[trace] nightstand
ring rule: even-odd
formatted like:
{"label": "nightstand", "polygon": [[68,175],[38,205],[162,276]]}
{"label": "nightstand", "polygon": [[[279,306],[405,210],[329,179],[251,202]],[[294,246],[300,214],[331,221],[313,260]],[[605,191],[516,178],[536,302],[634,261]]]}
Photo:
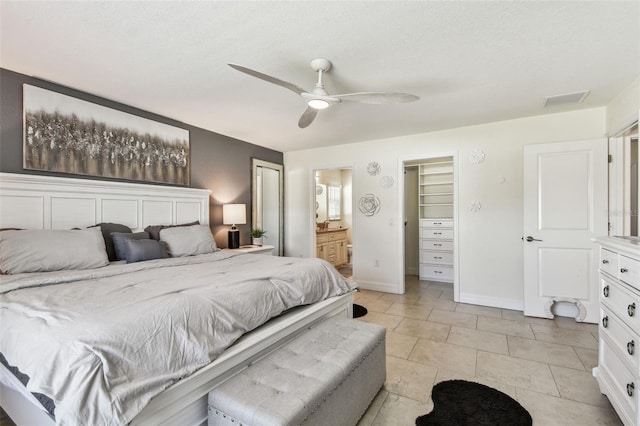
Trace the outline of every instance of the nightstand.
{"label": "nightstand", "polygon": [[270,245],[264,245],[260,246],[252,245],[245,245],[240,247],[237,249],[223,249],[228,250],[233,252],[237,252],[254,254],[269,255],[273,255],[274,246]]}

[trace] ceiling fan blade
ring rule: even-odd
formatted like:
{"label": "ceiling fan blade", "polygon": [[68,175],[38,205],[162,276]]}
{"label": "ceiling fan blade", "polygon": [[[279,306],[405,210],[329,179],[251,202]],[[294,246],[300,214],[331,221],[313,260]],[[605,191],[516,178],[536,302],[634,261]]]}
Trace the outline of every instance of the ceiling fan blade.
{"label": "ceiling fan blade", "polygon": [[279,79],[262,73],[243,66],[231,63],[228,63],[229,66],[239,71],[249,75],[263,80],[271,83],[288,89],[300,95],[306,91],[296,85]]}
{"label": "ceiling fan blade", "polygon": [[416,101],[420,99],[418,96],[404,93],[384,92],[361,92],[359,93],[354,93],[338,95],[332,95],[333,98],[336,98],[346,102],[355,102],[373,104],[404,103]]}
{"label": "ceiling fan blade", "polygon": [[300,118],[298,124],[299,128],[305,128],[309,126],[313,121],[317,115],[318,111],[318,110],[314,108],[308,107],[304,112]]}

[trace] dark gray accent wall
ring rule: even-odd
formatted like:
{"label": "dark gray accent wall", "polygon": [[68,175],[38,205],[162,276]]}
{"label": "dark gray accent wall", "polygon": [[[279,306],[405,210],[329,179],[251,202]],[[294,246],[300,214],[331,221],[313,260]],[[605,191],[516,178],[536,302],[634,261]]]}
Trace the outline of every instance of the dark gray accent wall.
{"label": "dark gray accent wall", "polygon": [[[219,247],[227,247],[227,226],[222,225],[222,204],[231,203],[243,203],[247,205],[247,220],[251,221],[251,158],[256,158],[276,163],[283,164],[283,154],[279,152],[193,126],[149,112],[40,79],[0,68],[0,172],[60,176],[82,179],[93,179],[114,180],[105,178],[46,172],[23,169],[22,149],[23,145],[23,84],[28,84],[50,90],[153,120],[186,129],[190,132],[191,167],[191,187],[210,189],[212,193],[210,208],[210,219],[211,227]],[[241,235],[241,244],[251,244],[250,229],[252,224],[238,225]]]}

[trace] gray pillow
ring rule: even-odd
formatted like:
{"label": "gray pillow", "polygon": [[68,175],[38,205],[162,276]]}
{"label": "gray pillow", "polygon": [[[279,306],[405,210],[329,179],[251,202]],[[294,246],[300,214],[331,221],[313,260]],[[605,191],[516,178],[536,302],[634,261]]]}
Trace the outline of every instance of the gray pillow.
{"label": "gray pillow", "polygon": [[135,240],[146,239],[150,238],[148,232],[126,233],[113,232],[111,235],[117,260],[126,260],[126,254],[125,241],[131,239]]}
{"label": "gray pillow", "polygon": [[147,226],[144,231],[149,233],[151,239],[160,240],[160,232],[164,229],[176,227],[184,227],[196,225],[199,225],[199,221],[194,221],[194,222],[182,224],[174,225],[157,225]]}
{"label": "gray pillow", "polygon": [[0,270],[7,274],[15,274],[33,272],[45,272],[63,270],[78,270],[102,267],[109,263],[103,238],[99,228],[92,228],[81,230],[9,230],[0,232]]}
{"label": "gray pillow", "polygon": [[160,231],[160,239],[168,245],[169,252],[172,257],[179,257],[216,252],[217,248],[210,229],[208,225],[195,225],[186,227],[177,227],[167,228]]}
{"label": "gray pillow", "polygon": [[125,258],[128,263],[132,263],[142,261],[165,258],[169,257],[168,253],[161,242],[151,239],[125,239],[123,240],[125,251]]}
{"label": "gray pillow", "polygon": [[115,250],[114,244],[111,235],[113,233],[132,233],[131,229],[125,225],[113,223],[101,223],[94,226],[95,227],[100,227],[105,244],[106,249],[109,261],[113,261],[117,260],[117,256]]}

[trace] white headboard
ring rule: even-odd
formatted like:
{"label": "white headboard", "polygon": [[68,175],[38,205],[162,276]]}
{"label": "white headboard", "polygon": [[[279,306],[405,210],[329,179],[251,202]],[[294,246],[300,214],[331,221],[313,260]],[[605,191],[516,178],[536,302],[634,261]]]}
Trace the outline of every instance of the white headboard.
{"label": "white headboard", "polygon": [[120,223],[126,225],[135,230],[140,230],[149,225],[166,225],[192,222],[198,220],[203,224],[209,224],[209,204],[210,190],[83,179],[77,179],[35,175],[0,173],[0,228],[53,229],[69,229],[75,227],[85,227],[105,222]]}

